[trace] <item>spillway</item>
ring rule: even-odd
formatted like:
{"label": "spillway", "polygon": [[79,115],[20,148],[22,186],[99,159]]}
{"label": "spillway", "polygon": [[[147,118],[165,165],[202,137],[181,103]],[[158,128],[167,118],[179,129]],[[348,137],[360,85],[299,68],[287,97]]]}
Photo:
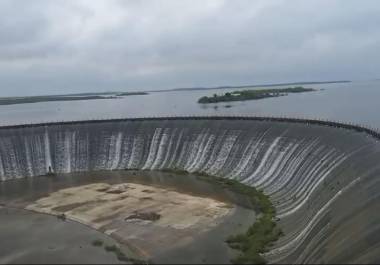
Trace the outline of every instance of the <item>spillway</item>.
{"label": "spillway", "polygon": [[376,133],[347,125],[335,127],[333,123],[272,119],[217,117],[195,117],[191,118],[160,118],[70,122],[0,127],[0,177],[2,181],[19,178],[43,175],[50,171],[62,173],[99,170],[134,169],[176,169],[205,173],[238,180],[243,183],[259,188],[269,195],[277,210],[278,221],[285,234],[265,255],[271,263],[368,263],[380,261],[380,162],[380,145]]}

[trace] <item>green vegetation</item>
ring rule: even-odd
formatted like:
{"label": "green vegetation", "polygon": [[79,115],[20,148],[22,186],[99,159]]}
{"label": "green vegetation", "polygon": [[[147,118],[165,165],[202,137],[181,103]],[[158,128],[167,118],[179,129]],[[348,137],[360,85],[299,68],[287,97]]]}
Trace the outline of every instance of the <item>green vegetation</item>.
{"label": "green vegetation", "polygon": [[66,216],[63,212],[62,214],[58,215],[57,216],[58,219],[62,221],[66,221]]}
{"label": "green vegetation", "polygon": [[107,99],[113,99],[117,97],[111,96],[99,96],[95,95],[93,96],[41,96],[19,97],[14,97],[0,98],[0,105],[10,105],[15,104],[34,103],[41,102],[60,101],[65,101],[86,100]]}
{"label": "green vegetation", "polygon": [[[269,249],[283,234],[282,230],[277,225],[275,221],[276,212],[274,207],[268,197],[262,191],[256,190],[256,188],[245,185],[236,180],[228,179],[197,172],[198,173],[194,173],[198,179],[218,185],[235,193],[244,195],[249,199],[251,206],[258,215],[258,217],[245,233],[231,236],[227,238],[226,242],[231,248],[242,252],[231,261],[236,264],[265,264],[266,260],[263,258],[262,254],[268,251]],[[184,174],[189,174],[185,170],[165,169],[164,171],[169,173]]]}
{"label": "green vegetation", "polygon": [[120,249],[115,245],[107,245],[104,247],[107,252],[115,252]]}
{"label": "green vegetation", "polygon": [[54,173],[51,166],[49,166],[48,171],[45,175],[45,176],[50,177],[55,177],[56,175],[56,173]]}
{"label": "green vegetation", "polygon": [[120,248],[114,245],[108,245],[104,247],[107,252],[114,252],[116,255],[118,259],[118,260],[122,261],[126,261],[126,262],[130,261],[128,257],[124,254]]}
{"label": "green vegetation", "polygon": [[129,262],[133,264],[146,264],[148,263],[141,260],[136,259],[127,257],[121,249],[115,245],[107,245],[103,248],[108,252],[112,252],[116,255],[118,260],[120,261]]}
{"label": "green vegetation", "polygon": [[55,177],[57,174],[53,172],[49,172],[47,173],[43,176],[50,177]]}
{"label": "green vegetation", "polygon": [[102,240],[98,239],[97,239],[93,241],[92,244],[93,246],[100,247],[104,245],[102,244],[104,244]]}
{"label": "green vegetation", "polygon": [[150,93],[144,92],[123,92],[116,95],[117,96],[126,96],[141,95],[147,95]]}
{"label": "green vegetation", "polygon": [[270,246],[272,246],[283,234],[282,230],[277,225],[275,221],[275,209],[268,197],[261,191],[259,191],[252,187],[242,184],[236,180],[227,179],[198,173],[200,179],[217,184],[231,191],[244,195],[248,197],[253,208],[259,215],[258,219],[250,227],[246,233],[230,236],[226,241],[231,248],[241,251],[239,256],[232,260],[233,263],[238,264],[265,264],[266,262],[261,254],[266,252]]}
{"label": "green vegetation", "polygon": [[228,92],[222,95],[215,94],[210,97],[205,96],[200,98],[197,103],[201,103],[205,104],[210,103],[227,102],[236,101],[255,100],[272,97],[286,96],[288,92],[289,93],[298,93],[316,91],[311,88],[305,88],[301,86],[292,87],[277,89],[271,89],[249,90],[244,90],[238,91]]}

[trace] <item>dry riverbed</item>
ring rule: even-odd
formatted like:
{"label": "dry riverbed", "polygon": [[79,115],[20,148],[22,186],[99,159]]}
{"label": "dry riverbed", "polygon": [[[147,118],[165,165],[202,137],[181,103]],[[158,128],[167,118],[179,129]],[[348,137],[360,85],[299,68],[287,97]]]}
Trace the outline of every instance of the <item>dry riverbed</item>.
{"label": "dry riverbed", "polygon": [[209,198],[194,196],[162,188],[132,183],[117,184],[113,185],[105,183],[92,184],[58,190],[44,197],[25,207],[28,210],[62,216],[90,226],[107,234],[114,236],[132,248],[145,258],[150,258],[159,245],[165,244],[165,249],[187,244],[195,233],[202,233],[214,227],[228,215],[232,215],[234,207],[230,204]]}
{"label": "dry riverbed", "polygon": [[[114,245],[124,253],[125,257],[160,264],[164,263],[187,264],[227,264],[236,254],[225,241],[231,235],[245,232],[256,218],[255,211],[245,207],[246,198],[231,192],[218,185],[201,180],[197,176],[153,171],[127,171],[100,171],[65,174],[59,174],[53,177],[41,177],[20,179],[12,181],[0,182],[0,219],[5,226],[0,224],[0,242],[7,242],[7,248],[0,250],[0,260],[7,260],[11,263],[27,261],[33,263],[55,262],[76,263],[98,262],[113,263],[126,262],[119,259],[120,253],[107,251],[108,246]],[[70,256],[65,255],[70,252]]]}

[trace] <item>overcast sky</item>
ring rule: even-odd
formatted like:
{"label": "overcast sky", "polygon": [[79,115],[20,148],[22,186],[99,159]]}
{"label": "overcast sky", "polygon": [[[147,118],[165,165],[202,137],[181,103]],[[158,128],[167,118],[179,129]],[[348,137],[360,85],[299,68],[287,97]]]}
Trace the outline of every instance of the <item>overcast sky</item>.
{"label": "overcast sky", "polygon": [[358,80],[380,78],[380,1],[376,0],[258,0],[236,1],[208,0],[174,1],[80,0],[0,0],[0,96],[50,94],[95,91],[129,91],[184,87],[253,84],[295,81],[344,80]]}

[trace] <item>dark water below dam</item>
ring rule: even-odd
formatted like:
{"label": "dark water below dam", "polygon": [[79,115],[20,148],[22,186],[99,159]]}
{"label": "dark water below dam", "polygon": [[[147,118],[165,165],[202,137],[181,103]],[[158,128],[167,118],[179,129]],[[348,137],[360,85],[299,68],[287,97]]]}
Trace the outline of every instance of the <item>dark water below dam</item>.
{"label": "dark water below dam", "polygon": [[[213,184],[199,180],[193,175],[179,175],[172,173],[149,171],[96,171],[90,172],[60,174],[53,177],[41,177],[17,179],[4,182],[0,182],[1,189],[0,202],[10,208],[0,210],[0,238],[2,242],[8,242],[7,247],[0,250],[0,260],[9,263],[25,262],[34,263],[56,262],[58,260],[71,263],[115,263],[119,262],[113,255],[108,253],[103,248],[96,248],[91,245],[92,241],[99,238],[112,243],[112,239],[83,225],[73,222],[63,222],[55,217],[16,209],[22,209],[27,205],[47,195],[63,189],[96,183],[118,184],[123,183],[134,183],[170,189],[182,193],[200,197],[205,197],[235,205],[234,212],[215,227],[206,232],[194,235],[194,239],[187,244],[167,251],[165,243],[156,246],[154,250],[157,254],[152,257],[152,263],[189,263],[193,264],[206,263],[228,264],[236,254],[226,245],[225,241],[228,236],[245,232],[255,219],[255,212],[247,207],[247,198],[238,194],[233,193]],[[71,252],[71,258],[64,256],[67,252]],[[63,247],[64,241],[68,245]]]}
{"label": "dark water below dam", "polygon": [[0,264],[44,264],[59,263],[63,264],[67,263],[80,264],[123,264],[111,253],[106,253],[104,250],[95,248],[91,243],[95,239],[101,239],[108,244],[116,244],[115,241],[100,232],[69,220],[64,222],[59,220],[54,216],[39,214],[20,209],[14,209],[0,208],[0,237],[2,244],[0,251]]}
{"label": "dark water below dam", "polygon": [[[0,129],[0,176],[3,181],[46,174],[50,168],[57,173],[81,172],[99,170],[134,169],[154,170],[175,169],[205,173],[238,180],[261,189],[269,195],[277,210],[280,225],[285,234],[265,256],[272,263],[374,263],[380,261],[380,217],[377,213],[380,208],[380,145],[377,139],[363,132],[313,124],[254,120],[201,118],[197,119],[135,120],[49,124],[38,126],[14,127]],[[2,186],[2,193],[9,189]]]}

